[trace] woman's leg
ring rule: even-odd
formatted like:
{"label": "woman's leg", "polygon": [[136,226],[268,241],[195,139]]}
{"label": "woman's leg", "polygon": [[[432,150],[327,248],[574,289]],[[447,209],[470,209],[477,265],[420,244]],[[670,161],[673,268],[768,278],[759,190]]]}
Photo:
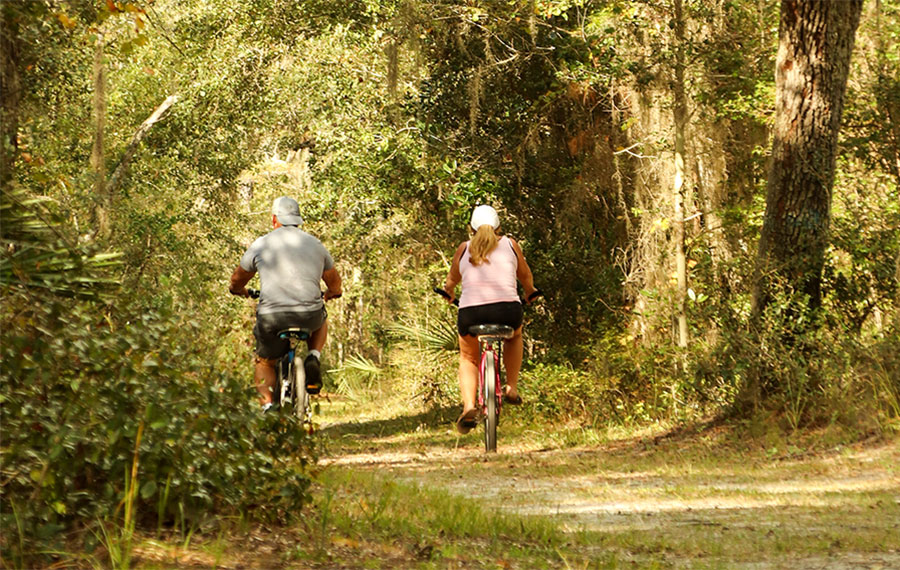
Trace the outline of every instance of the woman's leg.
{"label": "woman's leg", "polygon": [[459,365],[459,377],[460,393],[463,405],[463,412],[476,408],[478,376],[478,354],[479,350],[477,338],[469,335],[459,335],[460,350]]}
{"label": "woman's leg", "polygon": [[506,372],[507,395],[514,399],[517,395],[517,384],[523,356],[523,326],[520,326],[515,332],[513,337],[504,341],[503,361]]}

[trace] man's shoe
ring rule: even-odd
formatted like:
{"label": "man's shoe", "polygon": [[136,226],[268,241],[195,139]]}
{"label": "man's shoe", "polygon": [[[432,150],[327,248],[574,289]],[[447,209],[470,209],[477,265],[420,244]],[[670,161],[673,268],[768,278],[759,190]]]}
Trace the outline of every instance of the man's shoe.
{"label": "man's shoe", "polygon": [[318,394],[322,387],[322,383],[319,359],[314,354],[308,354],[304,362],[306,389],[309,394]]}

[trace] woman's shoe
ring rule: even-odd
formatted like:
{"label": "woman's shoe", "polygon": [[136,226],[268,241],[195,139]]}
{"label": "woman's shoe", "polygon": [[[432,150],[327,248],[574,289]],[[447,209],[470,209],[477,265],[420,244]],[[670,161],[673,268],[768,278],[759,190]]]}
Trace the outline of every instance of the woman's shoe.
{"label": "woman's shoe", "polygon": [[464,434],[468,433],[477,426],[477,410],[475,408],[463,412],[456,421],[456,426],[459,433]]}
{"label": "woman's shoe", "polygon": [[503,401],[508,404],[513,405],[521,405],[523,401],[522,400],[521,396],[517,394],[511,397],[509,394],[509,387],[507,384],[504,389]]}

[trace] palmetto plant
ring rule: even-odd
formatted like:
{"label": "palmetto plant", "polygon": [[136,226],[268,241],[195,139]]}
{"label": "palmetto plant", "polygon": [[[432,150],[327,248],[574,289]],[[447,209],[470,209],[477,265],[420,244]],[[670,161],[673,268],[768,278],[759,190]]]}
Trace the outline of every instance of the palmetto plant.
{"label": "palmetto plant", "polygon": [[120,265],[120,253],[98,252],[89,247],[74,243],[61,229],[64,224],[49,210],[49,198],[29,196],[24,189],[16,188],[4,188],[0,194],[0,279],[2,287],[19,286],[23,288],[44,290],[58,295],[86,297],[96,296],[102,288],[97,286],[116,284],[118,280],[109,275],[109,269]]}
{"label": "palmetto plant", "polygon": [[400,322],[392,324],[388,329],[393,337],[408,348],[406,358],[402,358],[402,368],[406,381],[412,380],[411,390],[417,399],[421,399],[426,408],[432,409],[448,405],[455,400],[455,361],[458,349],[458,336],[452,321],[448,320]]}
{"label": "palmetto plant", "polygon": [[427,352],[439,354],[449,351],[454,352],[458,351],[458,336],[455,328],[451,322],[443,321],[420,323],[416,322],[411,324],[403,323],[395,323],[387,328],[395,337],[410,344],[414,347]]}
{"label": "palmetto plant", "polygon": [[355,355],[346,359],[339,368],[334,369],[329,372],[337,374],[338,378],[336,388],[339,393],[353,397],[362,388],[370,388],[373,381],[383,373],[383,369],[374,362],[362,355]]}

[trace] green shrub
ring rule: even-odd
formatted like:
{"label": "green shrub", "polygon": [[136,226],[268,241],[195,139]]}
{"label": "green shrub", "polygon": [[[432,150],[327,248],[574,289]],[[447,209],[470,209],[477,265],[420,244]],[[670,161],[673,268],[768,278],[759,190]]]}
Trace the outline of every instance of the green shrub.
{"label": "green shrub", "polygon": [[[98,255],[65,239],[64,228],[35,213],[42,202],[25,200],[21,192],[3,192],[2,305],[0,309],[0,417],[2,428],[0,535],[3,557],[20,566],[36,563],[36,553],[61,549],[67,531],[104,520],[129,528],[135,522],[156,528],[165,524],[200,524],[205,514],[241,513],[250,518],[281,519],[300,510],[308,498],[309,477],[305,466],[315,457],[311,438],[294,419],[261,416],[254,402],[255,390],[215,359],[216,346],[200,324],[175,310],[171,295],[125,301],[126,295],[115,286],[108,255]],[[126,500],[128,487],[136,493]]]}
{"label": "green shrub", "polygon": [[[300,426],[286,417],[279,421],[261,417],[246,383],[218,369],[215,362],[191,344],[192,331],[173,328],[170,314],[143,313],[113,328],[92,302],[42,302],[20,296],[4,306],[2,339],[3,513],[1,518],[6,551],[21,532],[26,548],[51,539],[76,522],[116,516],[124,498],[126,476],[137,456],[138,510],[144,521],[156,525],[186,518],[197,520],[206,512],[242,512],[253,518],[275,519],[298,511],[307,499],[308,477],[303,467],[312,457],[311,440]],[[136,452],[135,443],[139,429],[144,433]]]}

